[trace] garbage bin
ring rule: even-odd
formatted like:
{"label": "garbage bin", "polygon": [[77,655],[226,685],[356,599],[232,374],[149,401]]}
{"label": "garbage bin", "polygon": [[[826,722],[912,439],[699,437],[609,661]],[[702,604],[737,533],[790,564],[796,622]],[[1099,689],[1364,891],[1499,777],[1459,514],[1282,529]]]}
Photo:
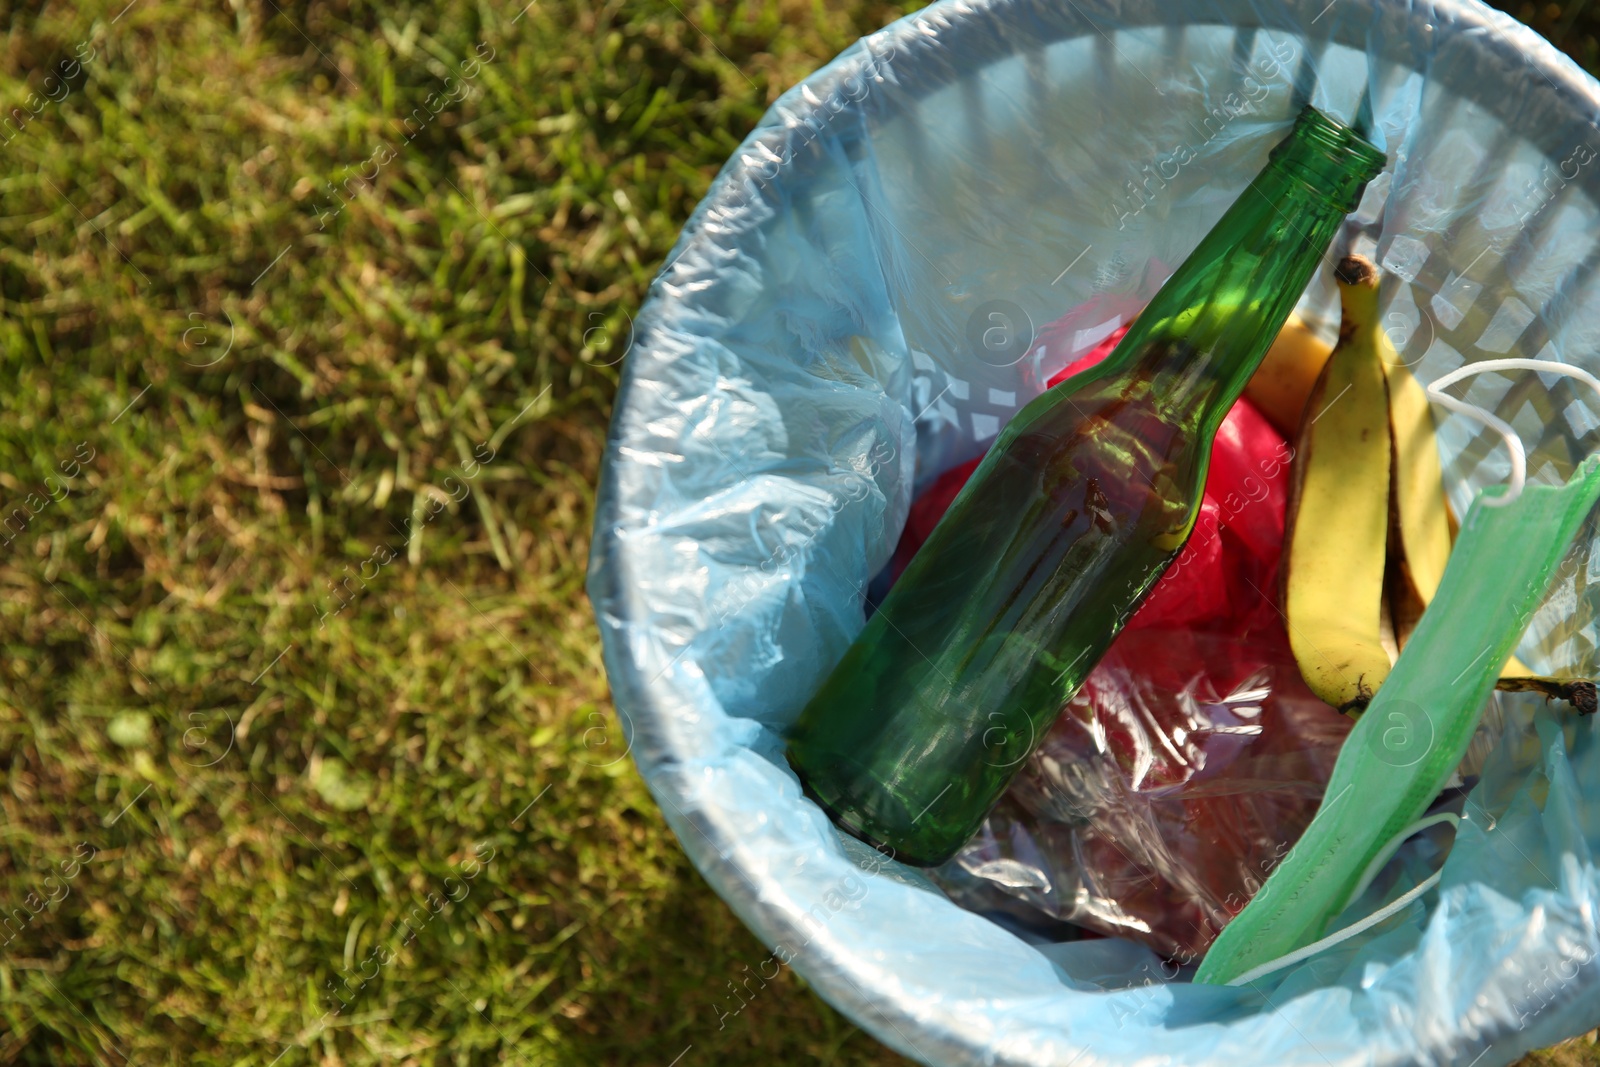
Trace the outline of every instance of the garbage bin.
{"label": "garbage bin", "polygon": [[[1391,339],[1425,382],[1470,360],[1512,354],[1569,360],[1600,373],[1600,285],[1595,194],[1600,188],[1600,86],[1530,31],[1473,0],[1301,0],[1180,5],[1142,0],[945,0],[866,38],[780,99],[728,163],[684,231],[637,319],[604,461],[589,582],[618,713],[641,771],[680,842],[709,882],[773,951],[758,973],[793,967],[829,1001],[885,1043],[924,1064],[1496,1065],[1599,1024],[1600,730],[1525,697],[1507,703],[1507,731],[1470,796],[1485,816],[1462,824],[1437,889],[1390,922],[1247,988],[1192,986],[1144,948],[1115,938],[1040,945],[955,905],[926,877],[840,834],[802,793],[782,754],[782,733],[863,624],[866,593],[889,559],[913,495],[949,467],[975,457],[1052,374],[1137,312],[1239,193],[1305,101],[1348,119],[1367,111],[1389,162],[1336,246],[1373,255],[1393,277],[1383,314]],[[1600,443],[1600,406],[1565,379],[1480,375],[1466,396],[1514,425],[1528,446],[1530,478],[1560,479]],[[1530,626],[1519,655],[1539,671],[1597,673],[1600,557],[1584,546]],[[1440,442],[1456,511],[1509,470],[1499,439],[1468,420],[1441,415]],[[1324,278],[1303,297],[1302,312],[1327,322],[1335,293]]]}

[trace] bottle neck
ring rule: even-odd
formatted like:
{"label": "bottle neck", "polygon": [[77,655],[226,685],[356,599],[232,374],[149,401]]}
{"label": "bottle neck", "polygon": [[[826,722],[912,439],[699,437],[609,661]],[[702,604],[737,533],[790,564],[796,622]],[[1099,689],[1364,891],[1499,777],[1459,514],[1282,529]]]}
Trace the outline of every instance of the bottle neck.
{"label": "bottle neck", "polygon": [[1190,427],[1208,442],[1272,343],[1338,231],[1343,217],[1356,207],[1366,183],[1383,169],[1384,155],[1349,128],[1309,106],[1302,110],[1289,136],[1274,147],[1267,164],[1144,309],[1114,353],[1088,381],[1112,377],[1148,388],[1151,405],[1165,421]]}
{"label": "bottle neck", "polygon": [[1149,381],[1156,406],[1170,419],[1216,426],[1243,390],[1328,249],[1349,209],[1350,188],[1332,188],[1292,153],[1277,153],[1141,314],[1118,349],[1116,363],[1136,380]]}

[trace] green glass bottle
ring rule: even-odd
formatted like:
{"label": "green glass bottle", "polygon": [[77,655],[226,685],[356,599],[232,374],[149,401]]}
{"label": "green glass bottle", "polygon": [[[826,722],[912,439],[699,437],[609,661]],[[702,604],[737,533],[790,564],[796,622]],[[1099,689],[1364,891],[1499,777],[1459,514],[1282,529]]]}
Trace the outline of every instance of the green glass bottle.
{"label": "green glass bottle", "polygon": [[1213,436],[1299,298],[1346,215],[1384,164],[1384,156],[1347,127],[1308,106],[1260,173],[1151,301],[1107,360],[1041,394],[1015,415],[934,531],[797,721],[788,740],[787,756],[807,792],[841,828],[912,865],[944,863],[978,829],[989,809],[1183,544],[1199,510]]}

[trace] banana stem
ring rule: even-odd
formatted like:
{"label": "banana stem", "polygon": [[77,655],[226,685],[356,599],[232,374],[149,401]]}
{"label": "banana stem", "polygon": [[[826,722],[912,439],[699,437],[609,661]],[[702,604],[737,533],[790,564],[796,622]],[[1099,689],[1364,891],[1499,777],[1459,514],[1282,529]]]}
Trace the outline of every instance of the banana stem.
{"label": "banana stem", "polygon": [[1592,715],[1599,706],[1596,682],[1591,681],[1549,678],[1545,677],[1501,677],[1496,684],[1496,689],[1505,692],[1532,692],[1541,694],[1547,699],[1558,699],[1567,702],[1582,716]]}
{"label": "banana stem", "polygon": [[[1539,676],[1503,676],[1496,681],[1495,688],[1503,692],[1530,692],[1542,695],[1548,700],[1560,700],[1566,702],[1581,716],[1588,716],[1600,709],[1600,686],[1595,681],[1579,679],[1563,679]],[[1339,709],[1352,719],[1359,719],[1371,699]]]}

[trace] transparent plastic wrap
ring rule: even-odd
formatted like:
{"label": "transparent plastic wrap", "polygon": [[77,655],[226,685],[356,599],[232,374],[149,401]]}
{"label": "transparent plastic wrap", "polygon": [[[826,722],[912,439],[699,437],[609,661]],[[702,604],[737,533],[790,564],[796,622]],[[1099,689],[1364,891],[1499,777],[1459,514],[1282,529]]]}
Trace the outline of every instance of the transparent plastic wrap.
{"label": "transparent plastic wrap", "polygon": [[[994,890],[1016,897],[1050,916],[1108,934],[1123,934],[1182,964],[1194,961],[1257,890],[1313,817],[1350,722],[1306,690],[1285,641],[1147,627],[1119,638],[979,833],[937,877],[965,907],[992,908]],[[1205,664],[1203,672],[1184,679],[1162,666]]]}
{"label": "transparent plastic wrap", "polygon": [[[1484,355],[1546,356],[1600,370],[1598,86],[1528,30],[1477,3],[1364,0],[1176,5],[1120,0],[941,2],[864,40],[781,98],[729,162],[687,227],[636,319],[601,476],[590,583],[615,703],[637,764],[692,861],[749,926],[822,995],[885,1043],[923,1063],[1059,1065],[1495,1065],[1599,1024],[1600,729],[1522,697],[1506,700],[1506,739],[1486,761],[1437,890],[1388,922],[1248,989],[1188,985],[1148,949],[1118,937],[1043,945],[958,906],[929,879],[844,838],[802,794],[782,755],[781,734],[862,625],[865,591],[888,563],[915,493],[989,445],[1002,423],[1057,371],[1143,304],[1241,190],[1304,101],[1350,119],[1366,95],[1391,169],[1373,182],[1341,245],[1370,254],[1399,280],[1383,294],[1392,339],[1423,381]],[[1522,432],[1533,479],[1563,479],[1600,441],[1600,418],[1582,391],[1534,376],[1479,376],[1464,394]],[[1600,668],[1600,558],[1591,554],[1556,585],[1518,651],[1534,670],[1594,675]],[[1499,438],[1455,417],[1439,430],[1448,488],[1456,511],[1509,470]],[[1063,345],[974,346],[997,309],[1022,333],[1066,317]],[[1314,286],[1302,310],[1325,312],[1333,293]]]}

